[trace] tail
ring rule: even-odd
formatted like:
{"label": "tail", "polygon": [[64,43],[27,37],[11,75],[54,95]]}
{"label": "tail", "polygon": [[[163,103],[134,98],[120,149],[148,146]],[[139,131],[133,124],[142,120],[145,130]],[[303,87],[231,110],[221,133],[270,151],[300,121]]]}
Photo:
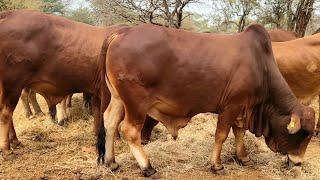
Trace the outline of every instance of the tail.
{"label": "tail", "polygon": [[[105,139],[106,135],[106,131],[104,125],[104,123],[103,114],[107,107],[107,102],[109,102],[111,97],[110,93],[108,90],[105,79],[106,71],[106,62],[107,52],[110,44],[112,40],[116,38],[117,34],[118,33],[112,33],[109,37],[104,40],[101,50],[99,60],[100,81],[100,89],[101,101],[100,108],[99,123],[97,139],[96,147],[98,152],[98,157],[97,162],[98,164],[102,163],[103,165],[106,150],[105,146],[106,142]],[[110,94],[106,94],[106,93],[108,93]]]}

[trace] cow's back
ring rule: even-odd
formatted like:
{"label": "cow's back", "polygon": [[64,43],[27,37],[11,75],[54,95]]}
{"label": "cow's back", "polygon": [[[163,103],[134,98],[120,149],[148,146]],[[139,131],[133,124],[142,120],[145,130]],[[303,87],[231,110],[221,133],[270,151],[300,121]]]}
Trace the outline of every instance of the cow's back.
{"label": "cow's back", "polygon": [[307,102],[314,96],[319,94],[320,90],[320,73],[319,69],[320,65],[320,35],[315,35],[307,37],[288,42],[278,43],[272,43],[273,47],[274,54],[280,70],[283,75],[291,88],[295,94],[298,98]]}
{"label": "cow's back", "polygon": [[[261,96],[265,93],[263,85],[266,61],[274,61],[273,59],[269,37],[266,31],[260,26],[253,26],[247,31],[241,34],[235,35],[222,35],[191,33],[187,31],[171,29],[148,25],[143,25],[128,30],[117,37],[111,44],[108,57],[107,66],[112,68],[106,70],[112,74],[117,74],[120,76],[113,78],[119,80],[116,84],[120,84],[126,80],[134,81],[142,84],[145,88],[156,89],[155,96],[153,98],[165,101],[169,99],[172,107],[184,107],[184,110],[178,109],[172,110],[166,113],[178,113],[194,115],[200,112],[216,112],[230,102],[237,103],[246,103],[248,96]],[[130,71],[124,68],[130,66]],[[166,112],[165,108],[160,111]],[[121,87],[124,89],[130,87]]]}
{"label": "cow's back", "polygon": [[289,31],[287,31],[280,29],[272,29],[274,30],[269,30],[268,32],[270,36],[272,42],[281,42],[293,40],[301,37],[297,34],[297,33]]}
{"label": "cow's back", "polygon": [[[57,86],[64,91],[80,91],[84,89],[89,89],[92,93],[93,89],[92,86],[97,72],[98,64],[98,57],[102,43],[107,31],[106,29],[92,26],[81,23],[74,22],[61,17],[53,16],[34,11],[24,10],[20,11],[14,11],[2,13],[0,23],[0,44],[3,68],[10,68],[10,66],[15,66],[16,75],[9,71],[7,76],[16,77],[25,77],[24,83],[39,89],[51,86],[45,90],[54,91],[58,90],[53,86]],[[40,84],[37,82],[46,82],[46,84]],[[7,73],[3,71],[4,77]]]}

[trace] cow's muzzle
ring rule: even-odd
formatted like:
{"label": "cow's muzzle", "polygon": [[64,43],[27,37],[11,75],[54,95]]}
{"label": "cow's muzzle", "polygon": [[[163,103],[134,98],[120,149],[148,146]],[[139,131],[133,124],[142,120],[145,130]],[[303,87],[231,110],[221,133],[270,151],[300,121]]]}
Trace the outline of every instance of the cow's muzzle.
{"label": "cow's muzzle", "polygon": [[289,169],[290,169],[296,166],[301,166],[302,162],[302,159],[300,157],[291,155],[287,155],[287,165]]}

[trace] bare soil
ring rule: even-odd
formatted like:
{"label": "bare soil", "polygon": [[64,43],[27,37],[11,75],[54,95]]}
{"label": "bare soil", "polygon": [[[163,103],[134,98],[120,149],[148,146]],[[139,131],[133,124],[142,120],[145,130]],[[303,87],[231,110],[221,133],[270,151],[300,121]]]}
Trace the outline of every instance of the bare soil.
{"label": "bare soil", "polygon": [[[103,166],[97,166],[96,161],[96,154],[93,148],[95,142],[95,138],[93,134],[93,118],[82,109],[82,100],[79,95],[73,97],[72,118],[66,127],[61,127],[53,123],[48,115],[29,120],[25,118],[21,102],[18,105],[14,114],[14,122],[19,139],[23,142],[23,146],[18,149],[14,150],[15,158],[6,161],[0,160],[0,179],[114,179],[142,179],[137,163],[132,156],[126,143],[122,140],[117,140],[116,145],[116,160],[120,165],[120,169],[116,172],[112,172]],[[170,179],[261,179],[320,179],[320,138],[313,138],[307,150],[305,161],[301,167],[296,167],[290,170],[286,168],[285,159],[282,155],[271,152],[266,146],[263,139],[256,138],[248,132],[246,136],[246,142],[247,148],[254,165],[250,167],[243,167],[237,164],[234,158],[234,139],[231,132],[223,148],[222,158],[226,171],[226,175],[219,175],[213,174],[210,170],[209,158],[212,151],[216,121],[216,116],[209,114],[200,114],[192,119],[191,123],[186,127],[179,131],[179,138],[175,141],[173,140],[162,125],[158,125],[155,129],[152,135],[152,141],[144,148],[149,155],[151,162],[158,172],[153,178]],[[43,98],[38,96],[39,102],[44,112],[49,112]],[[313,103],[313,107],[316,107],[316,103]]]}

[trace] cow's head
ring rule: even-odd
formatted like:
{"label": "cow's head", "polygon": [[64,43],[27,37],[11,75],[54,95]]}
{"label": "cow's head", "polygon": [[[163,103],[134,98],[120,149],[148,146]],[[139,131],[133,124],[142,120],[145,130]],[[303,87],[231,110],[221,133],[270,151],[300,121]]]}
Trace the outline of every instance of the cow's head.
{"label": "cow's head", "polygon": [[269,134],[265,139],[268,146],[272,151],[277,152],[288,155],[288,162],[297,165],[301,163],[307,147],[313,134],[315,126],[315,113],[313,109],[309,107],[304,106],[300,106],[294,109],[289,116],[281,116],[281,118],[274,118],[270,119],[270,130]]}

